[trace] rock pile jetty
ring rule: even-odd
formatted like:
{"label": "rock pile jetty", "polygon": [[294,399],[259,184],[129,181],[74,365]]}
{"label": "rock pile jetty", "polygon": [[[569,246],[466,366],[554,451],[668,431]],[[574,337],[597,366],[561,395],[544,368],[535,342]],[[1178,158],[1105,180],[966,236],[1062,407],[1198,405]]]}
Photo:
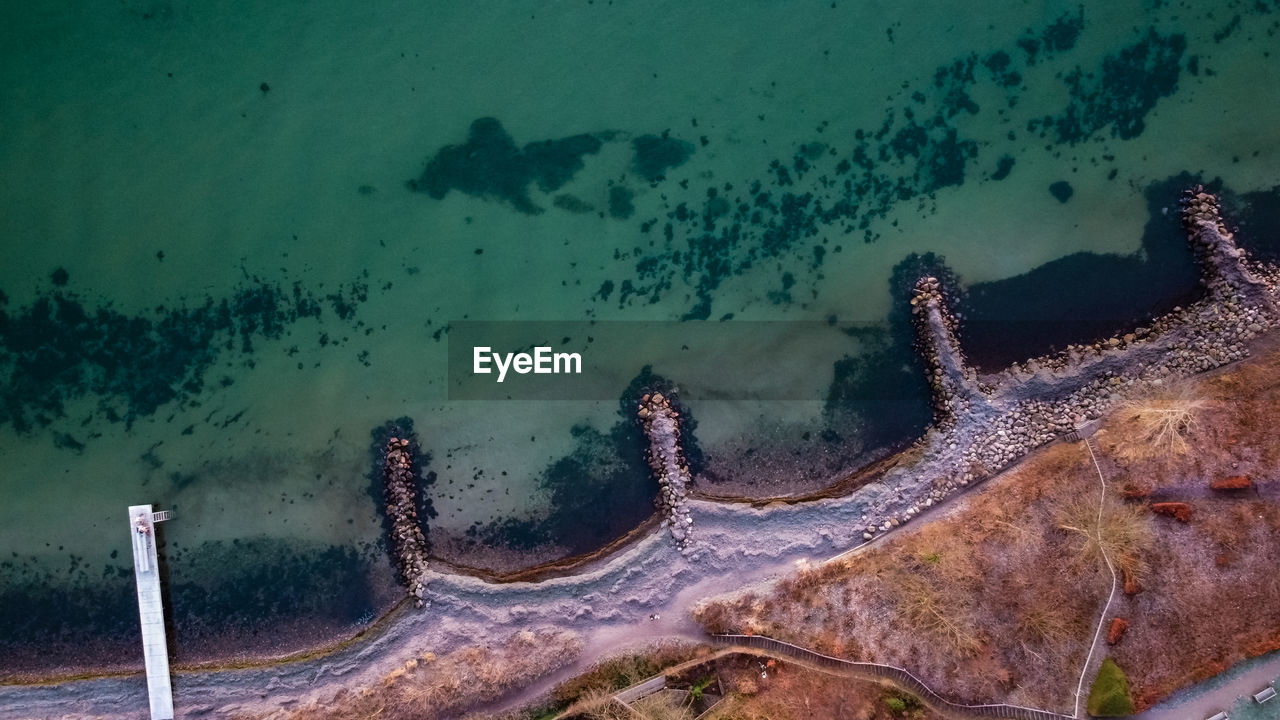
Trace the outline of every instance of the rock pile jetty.
{"label": "rock pile jetty", "polygon": [[995,475],[1037,447],[1087,427],[1123,397],[1248,357],[1250,340],[1280,326],[1280,268],[1249,260],[1221,215],[1219,199],[1198,186],[1182,195],[1182,224],[1200,262],[1205,296],[1138,327],[1086,344],[1070,344],[1061,352],[1024,361],[992,375],[981,375],[965,364],[941,283],[934,277],[921,277],[910,300],[918,343],[933,394],[935,427],[917,444],[923,459],[909,469],[889,473],[882,481],[889,493],[863,516],[864,540],[908,521],[963,487]]}
{"label": "rock pile jetty", "polygon": [[642,395],[637,413],[649,442],[645,457],[660,485],[657,504],[664,517],[663,526],[667,528],[677,547],[683,551],[688,548],[693,521],[687,506],[686,499],[691,478],[681,446],[681,431],[680,414],[668,393],[656,392]]}
{"label": "rock pile jetty", "polygon": [[1276,300],[1264,279],[1260,276],[1267,272],[1267,268],[1250,268],[1245,251],[1237,246],[1232,232],[1228,229],[1221,216],[1219,199],[1201,186],[1185,191],[1181,199],[1183,225],[1203,267],[1202,282],[1212,294],[1220,299],[1236,298],[1275,312]]}
{"label": "rock pile jetty", "polygon": [[414,470],[416,451],[415,444],[404,438],[391,437],[386,443],[383,470],[386,512],[391,524],[391,536],[392,550],[397,561],[403,581],[410,596],[415,598],[418,607],[422,607],[425,594],[428,546],[420,525],[416,501],[417,491],[417,476]]}
{"label": "rock pile jetty", "polygon": [[967,364],[956,336],[955,320],[944,300],[941,283],[936,277],[926,276],[917,280],[910,303],[917,340],[917,348],[926,366],[926,373],[931,389],[935,424],[941,427],[949,426],[960,413],[970,409],[973,403],[986,403],[986,391],[978,384],[977,373]]}

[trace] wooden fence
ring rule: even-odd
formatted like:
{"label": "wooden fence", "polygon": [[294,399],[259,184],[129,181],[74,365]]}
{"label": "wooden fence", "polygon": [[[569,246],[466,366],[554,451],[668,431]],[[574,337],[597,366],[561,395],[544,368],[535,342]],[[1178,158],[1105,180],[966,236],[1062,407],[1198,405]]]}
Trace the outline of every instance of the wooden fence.
{"label": "wooden fence", "polygon": [[1000,704],[967,705],[953,702],[941,697],[915,676],[903,669],[887,665],[851,661],[826,655],[768,637],[739,635],[715,635],[710,638],[715,644],[758,649],[772,655],[786,656],[799,661],[846,673],[886,679],[922,698],[925,702],[944,712],[950,711],[973,716],[1025,720],[1056,720],[1073,719],[1073,716],[1014,705]]}

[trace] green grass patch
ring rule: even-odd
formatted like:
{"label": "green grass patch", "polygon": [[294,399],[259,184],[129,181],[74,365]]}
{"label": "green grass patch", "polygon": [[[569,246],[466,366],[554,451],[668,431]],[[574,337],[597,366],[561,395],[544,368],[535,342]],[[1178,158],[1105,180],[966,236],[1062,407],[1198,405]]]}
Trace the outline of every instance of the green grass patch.
{"label": "green grass patch", "polygon": [[690,688],[689,697],[689,701],[691,705],[695,703],[701,699],[707,687],[716,681],[716,675],[708,675],[701,679]]}
{"label": "green grass patch", "polygon": [[1129,685],[1126,675],[1112,658],[1106,658],[1100,667],[1090,692],[1086,706],[1089,714],[1098,717],[1124,717],[1134,713],[1134,707],[1129,694]]}

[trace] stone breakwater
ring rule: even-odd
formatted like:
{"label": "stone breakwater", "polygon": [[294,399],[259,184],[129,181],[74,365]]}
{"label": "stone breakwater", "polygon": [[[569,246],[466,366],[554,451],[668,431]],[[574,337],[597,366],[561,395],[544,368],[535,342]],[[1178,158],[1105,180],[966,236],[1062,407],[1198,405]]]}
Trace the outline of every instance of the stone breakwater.
{"label": "stone breakwater", "polygon": [[409,595],[415,598],[418,607],[422,607],[426,589],[428,546],[419,522],[416,499],[417,483],[414,470],[415,446],[408,439],[391,437],[386,444],[383,470],[386,511],[391,523],[391,543],[393,552]]}
{"label": "stone breakwater", "polygon": [[1031,451],[1099,417],[1125,395],[1238,361],[1249,354],[1248,341],[1280,325],[1277,290],[1280,285],[1280,268],[1251,262],[1221,218],[1219,199],[1198,187],[1182,195],[1182,222],[1200,261],[1205,297],[1136,328],[1090,344],[1070,345],[1058,354],[1026,360],[996,374],[980,376],[966,365],[938,281],[923,277],[917,285],[912,302],[918,340],[934,394],[935,426],[918,444],[923,459],[904,472],[890,471],[882,481],[892,493],[872,507],[864,517],[863,539],[900,525],[961,488],[994,475]]}
{"label": "stone breakwater", "polygon": [[1262,266],[1251,267],[1243,250],[1236,246],[1233,234],[1222,220],[1218,199],[1199,186],[1184,192],[1181,201],[1183,226],[1203,267],[1202,281],[1213,295],[1224,300],[1239,299],[1263,308],[1272,313],[1276,312],[1276,296],[1271,292],[1275,279],[1275,269]]}
{"label": "stone breakwater", "polygon": [[662,525],[667,528],[677,547],[683,551],[688,549],[693,521],[686,502],[688,486],[691,481],[689,470],[681,448],[680,413],[673,405],[671,397],[656,392],[642,396],[637,413],[649,442],[646,460],[660,484],[660,491],[657,500],[658,507],[664,518]]}
{"label": "stone breakwater", "polygon": [[944,299],[941,282],[936,277],[926,276],[917,280],[910,303],[916,335],[916,347],[926,365],[926,373],[931,389],[935,426],[950,427],[960,415],[970,410],[974,403],[983,404],[987,403],[987,391],[978,382],[977,374],[966,362],[955,332],[956,322]]}

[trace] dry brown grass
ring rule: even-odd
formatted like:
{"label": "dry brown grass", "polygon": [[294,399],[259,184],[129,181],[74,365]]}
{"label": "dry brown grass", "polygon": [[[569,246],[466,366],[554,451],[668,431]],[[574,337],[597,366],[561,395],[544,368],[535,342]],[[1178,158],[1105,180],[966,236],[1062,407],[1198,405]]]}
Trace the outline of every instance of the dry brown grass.
{"label": "dry brown grass", "polygon": [[654,645],[641,652],[628,653],[603,660],[584,673],[562,683],[552,690],[551,697],[556,704],[566,705],[594,691],[604,691],[610,693],[651,677],[671,667],[692,659],[707,652],[705,646],[676,642],[662,642]]}
{"label": "dry brown grass", "polygon": [[1017,619],[1017,630],[1023,641],[1039,647],[1062,647],[1078,636],[1082,628],[1078,618],[1071,617],[1063,610],[1055,606],[1030,607]]}
{"label": "dry brown grass", "polygon": [[1071,689],[1065,679],[1085,651],[1111,579],[1100,562],[1086,562],[1075,534],[1059,527],[1049,509],[1079,498],[1098,498],[1098,481],[1087,452],[1079,445],[1059,445],[1047,448],[1010,473],[967,496],[962,504],[897,534],[880,545],[836,563],[805,570],[775,585],[769,594],[748,594],[706,602],[695,611],[695,617],[711,631],[764,634],[838,656],[904,666],[956,699],[967,701],[1009,700],[1052,707],[1063,707]]}
{"label": "dry brown grass", "polygon": [[[712,630],[764,634],[845,657],[905,666],[945,694],[962,701],[1001,700],[1052,708],[1065,706],[1111,582],[1101,557],[1104,549],[1119,571],[1141,579],[1139,593],[1116,596],[1110,615],[1127,618],[1130,631],[1111,652],[1129,675],[1135,700],[1141,708],[1185,685],[1220,672],[1241,658],[1280,647],[1280,574],[1274,573],[1274,558],[1280,555],[1280,507],[1275,486],[1280,480],[1280,351],[1275,350],[1244,364],[1138,398],[1106,419],[1096,435],[1099,462],[1110,487],[1099,528],[1097,474],[1082,444],[1058,444],[1040,450],[945,513],[833,566],[813,568],[765,592],[706,602],[695,615]],[[1189,523],[1151,515],[1146,506],[1154,500],[1190,503],[1193,512]],[[1208,490],[1209,481],[1237,475],[1249,475],[1257,490],[1223,494]],[[1125,500],[1120,491],[1129,485],[1153,495]]]}
{"label": "dry brown grass", "polygon": [[625,705],[615,700],[612,692],[598,689],[589,691],[566,712],[572,713],[571,717],[587,720],[694,720],[694,714],[689,708],[681,703],[677,697],[663,693],[654,694]]}
{"label": "dry brown grass", "polygon": [[1200,415],[1210,406],[1198,383],[1180,382],[1175,384],[1153,388],[1123,401],[1115,412],[1112,422],[1121,427],[1127,440],[1118,450],[1123,459],[1145,459],[1169,454],[1182,456],[1191,448],[1186,437],[1197,429]]}
{"label": "dry brown grass", "polygon": [[1064,499],[1051,510],[1058,528],[1073,534],[1082,560],[1091,563],[1104,563],[1104,554],[1109,557],[1117,573],[1126,572],[1136,579],[1142,579],[1146,569],[1144,559],[1151,546],[1153,534],[1151,515],[1144,506],[1118,502],[1114,491],[1108,494],[1105,506],[1099,518],[1098,496],[1077,495]]}
{"label": "dry brown grass", "polygon": [[597,687],[586,690],[573,701],[563,712],[566,717],[600,718],[618,711],[627,712],[614,701],[615,691],[609,688]]}
{"label": "dry brown grass", "polygon": [[1200,451],[1228,448],[1232,452],[1236,461],[1256,463],[1261,467],[1274,468],[1280,461],[1280,434],[1274,430],[1280,426],[1280,352],[1275,352],[1254,359],[1228,373],[1221,374],[1204,384],[1206,391],[1212,399],[1214,405],[1202,420],[1205,438],[1196,444]]}
{"label": "dry brown grass", "polygon": [[913,631],[921,632],[955,652],[965,656],[975,655],[983,646],[983,635],[977,625],[966,595],[947,592],[937,576],[905,569],[891,569],[881,575],[880,579],[887,584],[894,599],[897,612]]}
{"label": "dry brown grass", "polygon": [[[913,698],[878,683],[829,674],[782,662],[776,662],[762,679],[759,666],[763,659],[743,656],[733,656],[723,660],[718,670],[720,680],[729,695],[712,713],[715,720],[939,720],[943,717],[922,706]],[[902,699],[907,708],[904,712],[894,712],[887,702],[889,698]]]}
{"label": "dry brown grass", "polygon": [[[694,715],[691,709],[682,703],[677,696],[659,693],[641,699],[631,704],[632,713],[629,717],[633,720],[693,720]],[[602,720],[612,720],[610,717]]]}

